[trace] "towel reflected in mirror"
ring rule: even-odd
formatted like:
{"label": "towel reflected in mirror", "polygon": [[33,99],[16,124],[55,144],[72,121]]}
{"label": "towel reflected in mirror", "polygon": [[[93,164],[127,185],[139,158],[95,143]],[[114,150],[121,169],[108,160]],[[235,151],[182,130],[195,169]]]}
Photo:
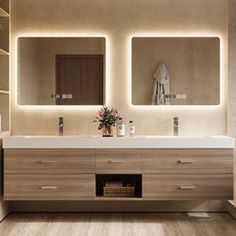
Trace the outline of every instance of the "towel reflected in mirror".
{"label": "towel reflected in mirror", "polygon": [[168,96],[170,93],[170,77],[169,72],[165,63],[161,62],[160,62],[157,67],[153,75],[154,83],[153,89],[153,93],[151,105],[170,105],[170,99]]}

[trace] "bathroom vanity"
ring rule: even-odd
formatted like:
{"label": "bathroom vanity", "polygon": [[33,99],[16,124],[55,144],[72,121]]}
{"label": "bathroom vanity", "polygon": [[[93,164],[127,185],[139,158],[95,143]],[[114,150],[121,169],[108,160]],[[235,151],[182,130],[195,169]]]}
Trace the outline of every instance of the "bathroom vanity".
{"label": "bathroom vanity", "polygon": [[[4,131],[5,132],[0,132],[0,174],[1,172],[0,177],[0,185],[3,186],[3,156],[2,143],[2,139],[10,135],[10,132]],[[9,213],[7,208],[7,204],[3,199],[3,188],[0,188],[0,221]]]}
{"label": "bathroom vanity", "polygon": [[[57,137],[53,136],[11,136],[3,139],[4,157],[4,199],[9,201],[22,200],[90,200],[94,201],[105,200],[127,200],[131,201],[158,200],[228,200],[233,198],[233,159],[234,139],[226,136],[187,137],[149,136],[139,136],[131,138],[113,138],[70,136]],[[107,197],[102,194],[101,185],[105,179],[132,181],[135,187],[135,195],[131,197]]]}

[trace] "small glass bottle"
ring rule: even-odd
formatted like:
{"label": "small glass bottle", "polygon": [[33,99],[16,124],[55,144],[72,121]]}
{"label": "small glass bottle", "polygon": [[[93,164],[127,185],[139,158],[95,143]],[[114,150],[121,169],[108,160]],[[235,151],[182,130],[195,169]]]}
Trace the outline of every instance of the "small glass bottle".
{"label": "small glass bottle", "polygon": [[135,126],[133,121],[131,121],[133,120],[129,121],[129,136],[132,137],[135,135]]}
{"label": "small glass bottle", "polygon": [[123,118],[119,118],[119,122],[118,120],[116,127],[116,131],[117,137],[124,137],[125,135],[125,122],[121,119]]}

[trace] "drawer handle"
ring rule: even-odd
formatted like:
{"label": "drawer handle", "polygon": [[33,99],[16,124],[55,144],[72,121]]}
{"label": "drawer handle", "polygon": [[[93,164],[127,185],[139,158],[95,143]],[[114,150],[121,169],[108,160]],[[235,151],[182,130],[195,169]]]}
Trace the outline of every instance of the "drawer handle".
{"label": "drawer handle", "polygon": [[195,161],[190,159],[182,160],[181,159],[177,161],[179,162],[177,163],[182,164],[193,164],[194,162]]}
{"label": "drawer handle", "polygon": [[39,163],[44,164],[53,164],[58,162],[56,161],[46,161],[40,160]]}
{"label": "drawer handle", "polygon": [[115,161],[109,160],[108,163],[111,164],[123,164],[125,162],[119,161]]}
{"label": "drawer handle", "polygon": [[41,189],[44,190],[56,190],[59,188],[56,186],[41,186]]}
{"label": "drawer handle", "polygon": [[192,190],[196,189],[196,186],[179,186],[179,189],[182,190]]}

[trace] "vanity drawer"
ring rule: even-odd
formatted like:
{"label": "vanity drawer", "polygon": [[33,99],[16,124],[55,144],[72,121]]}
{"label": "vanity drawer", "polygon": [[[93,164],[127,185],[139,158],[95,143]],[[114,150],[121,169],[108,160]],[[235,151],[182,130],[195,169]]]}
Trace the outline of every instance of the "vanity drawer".
{"label": "vanity drawer", "polygon": [[228,200],[233,199],[233,175],[231,174],[193,174],[144,174],[143,179],[143,195],[144,199],[165,200],[191,200],[206,199],[211,200],[217,199]]}
{"label": "vanity drawer", "polygon": [[7,200],[70,200],[89,199],[93,199],[95,196],[95,175],[89,174],[59,174],[61,175],[55,174],[6,174],[4,184],[4,199]]}
{"label": "vanity drawer", "polygon": [[142,164],[141,151],[137,149],[100,149],[96,150],[96,173],[103,174],[127,174],[138,173],[142,173]]}
{"label": "vanity drawer", "polygon": [[152,150],[143,150],[143,172],[146,173],[233,173],[233,149],[176,149],[172,150],[160,149],[154,149]]}
{"label": "vanity drawer", "polygon": [[95,150],[91,149],[90,150],[84,149],[64,149],[60,150],[46,149],[19,149],[15,150],[4,150],[4,161],[5,173],[95,173]]}

